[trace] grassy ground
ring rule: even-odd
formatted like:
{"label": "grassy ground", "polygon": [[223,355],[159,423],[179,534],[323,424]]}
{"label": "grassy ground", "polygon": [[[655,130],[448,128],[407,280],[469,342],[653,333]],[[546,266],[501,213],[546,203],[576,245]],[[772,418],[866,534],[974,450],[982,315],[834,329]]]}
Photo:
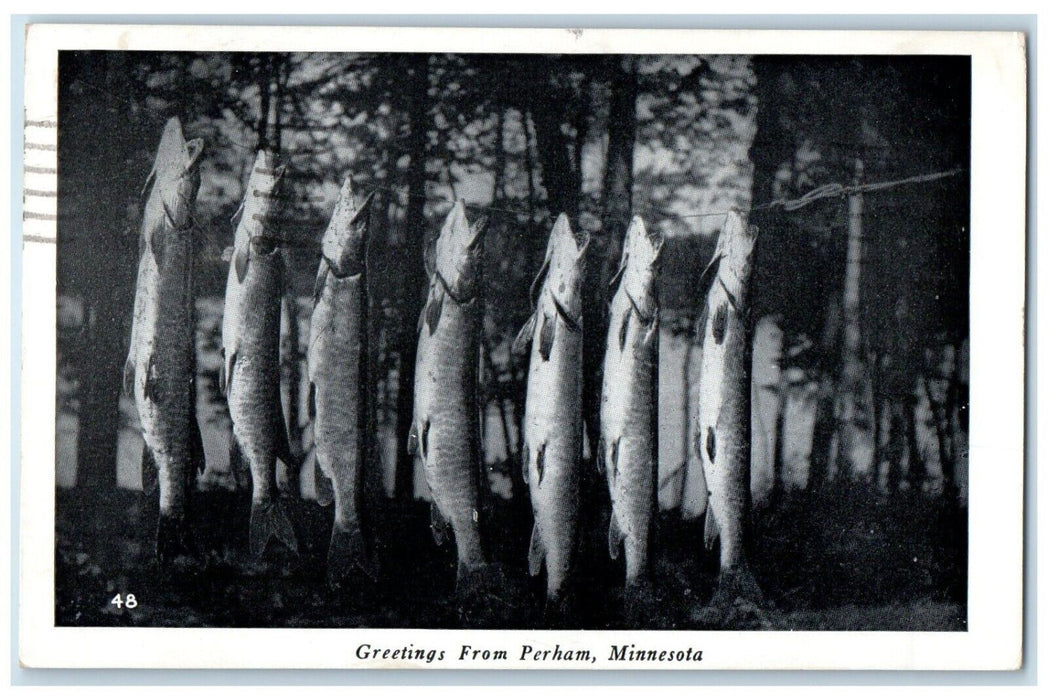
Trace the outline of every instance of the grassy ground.
{"label": "grassy ground", "polygon": [[[103,501],[62,489],[57,492],[56,625],[120,626],[529,628],[556,626],[595,629],[681,629],[710,627],[692,622],[692,614],[711,597],[716,579],[715,554],[702,551],[702,523],[683,523],[674,511],[660,515],[653,590],[627,609],[623,604],[621,563],[608,560],[600,513],[590,515],[580,556],[580,571],[567,616],[554,621],[543,615],[541,578],[529,579],[525,572],[529,518],[504,501],[492,501],[484,518],[495,566],[465,587],[465,596],[454,593],[454,552],[436,547],[430,538],[428,504],[394,508],[385,500],[372,506],[377,559],[383,564],[378,582],[334,593],[324,582],[324,560],[332,512],[308,500],[294,504],[294,515],[303,549],[299,556],[273,551],[261,565],[246,556],[247,502],[229,493],[199,494],[196,536],[209,561],[204,569],[176,575],[159,572],[152,560],[152,537],[156,514],[153,499],[136,491],[118,490]],[[752,564],[765,596],[765,605],[740,604],[717,627],[736,629],[966,630],[966,510],[946,507],[941,499],[908,491],[890,498],[860,484],[827,487],[823,494],[788,493],[754,518]],[[116,594],[134,593],[138,606],[119,609],[110,602]]]}

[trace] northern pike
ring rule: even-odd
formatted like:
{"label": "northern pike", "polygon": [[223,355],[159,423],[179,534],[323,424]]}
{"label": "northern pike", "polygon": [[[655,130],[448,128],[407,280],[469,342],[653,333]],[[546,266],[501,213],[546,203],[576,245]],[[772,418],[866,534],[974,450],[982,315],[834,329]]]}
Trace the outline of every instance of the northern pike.
{"label": "northern pike", "polygon": [[130,349],[124,370],[124,392],[135,399],[144,438],[142,462],[144,490],[149,491],[154,478],[159,487],[159,515],[156,537],[156,557],[163,566],[195,553],[186,515],[197,472],[204,467],[203,445],[195,411],[195,352],[194,229],[192,213],[200,182],[199,166],[203,148],[202,139],[185,140],[178,118],[172,118],[166,123],[153,167],[144,188],[150,190],[144,209],[140,235],[140,252]]}
{"label": "northern pike", "polygon": [[658,497],[658,456],[657,433],[658,402],[659,303],[657,286],[660,255],[664,241],[661,235],[647,233],[641,218],[633,217],[626,235],[620,269],[611,282],[616,288],[610,306],[609,329],[605,353],[600,417],[601,433],[598,460],[605,472],[611,501],[608,541],[610,557],[617,559],[621,547],[625,551],[627,588],[632,588],[649,578],[649,550]]}
{"label": "northern pike", "polygon": [[545,563],[547,575],[547,601],[554,603],[563,603],[564,587],[571,573],[577,541],[579,505],[579,483],[582,453],[582,290],[588,234],[573,234],[566,215],[560,214],[551,232],[544,262],[532,286],[532,297],[536,298],[534,312],[514,341],[513,350],[516,354],[530,353],[523,431],[522,463],[524,480],[528,484],[535,522],[529,549],[529,574],[537,577]]}
{"label": "northern pike", "polygon": [[276,460],[284,465],[283,474],[293,473],[298,465],[291,452],[280,396],[280,339],[281,303],[285,280],[281,241],[265,224],[273,210],[284,167],[277,166],[275,154],[263,151],[258,154],[251,173],[235,236],[227,282],[223,324],[223,365],[220,372],[220,388],[226,395],[233,427],[231,457],[239,464],[248,463],[252,481],[252,495],[249,538],[250,552],[257,557],[263,553],[270,539],[275,538],[293,551],[297,551],[297,541],[285,506],[277,498],[278,484],[281,491],[289,492],[290,478],[277,478]]}
{"label": "northern pike", "polygon": [[413,419],[407,447],[420,458],[433,501],[431,509],[434,539],[440,546],[448,537],[449,526],[454,535],[457,551],[459,584],[486,565],[479,522],[480,432],[477,390],[479,355],[480,311],[480,260],[483,225],[469,225],[462,202],[457,202],[447,216],[436,243],[428,296],[419,320],[414,397]]}
{"label": "northern pike", "polygon": [[757,232],[756,227],[749,227],[739,213],[731,212],[719,237],[712,260],[704,273],[701,288],[708,289],[705,305],[700,397],[696,432],[693,436],[696,449],[700,451],[708,494],[704,533],[706,549],[711,550],[719,538],[720,544],[720,569],[718,586],[709,608],[711,612],[724,611],[740,596],[756,603],[763,598],[748,566],[745,551],[750,506],[751,412],[751,339],[749,290]]}
{"label": "northern pike", "polygon": [[333,482],[335,515],[328,553],[328,578],[333,584],[346,580],[356,567],[374,578],[361,521],[363,480],[368,457],[370,388],[368,380],[368,299],[366,269],[369,197],[357,208],[350,181],[347,176],[322,241],[322,254],[315,283],[308,352],[309,393],[317,463],[323,474]]}

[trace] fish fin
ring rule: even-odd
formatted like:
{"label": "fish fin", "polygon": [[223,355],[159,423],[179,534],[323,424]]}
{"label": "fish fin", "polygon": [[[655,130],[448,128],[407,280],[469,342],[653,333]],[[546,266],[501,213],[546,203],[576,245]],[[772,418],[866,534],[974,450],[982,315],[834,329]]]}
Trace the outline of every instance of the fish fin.
{"label": "fish fin", "polygon": [[192,534],[184,514],[168,514],[160,513],[157,523],[156,542],[156,559],[160,567],[166,569],[173,566],[181,566],[180,560],[188,560],[195,563],[197,559],[197,551]]}
{"label": "fish fin", "polygon": [[546,445],[544,442],[539,448],[536,457],[536,468],[538,481],[537,485],[541,486],[542,480],[544,473],[544,464]]}
{"label": "fish fin", "polygon": [[612,292],[617,289],[620,283],[626,269],[629,256],[627,252],[623,257],[619,268],[609,281],[608,286],[608,290]]}
{"label": "fish fin", "polygon": [[604,436],[602,434],[598,441],[597,451],[594,462],[599,474],[604,475],[606,474],[606,444]]}
{"label": "fish fin", "polygon": [[697,298],[701,299],[706,297],[713,282],[716,276],[723,253],[717,250],[715,254],[701,274],[696,287]]}
{"label": "fish fin", "polygon": [[251,478],[249,465],[239,444],[236,438],[232,437],[230,441],[229,450],[229,460],[230,470],[232,474],[238,490],[247,490],[251,488]]}
{"label": "fish fin", "polygon": [[149,400],[154,401],[158,399],[159,385],[159,380],[157,374],[155,363],[155,356],[151,355],[148,360],[144,385],[144,396]]}
{"label": "fish fin", "polygon": [[539,347],[541,355],[544,361],[548,361],[551,353],[555,338],[556,326],[556,316],[544,314],[539,339],[540,343]]}
{"label": "fish fin", "polygon": [[421,458],[419,436],[416,422],[412,421],[407,440],[407,451],[409,455],[417,455]]}
{"label": "fish fin", "polygon": [[323,290],[330,268],[330,264],[325,257],[321,256],[321,260],[318,268],[318,272],[315,281],[313,291],[313,304],[315,307],[321,297]]}
{"label": "fish fin", "polygon": [[141,479],[143,492],[148,495],[152,495],[156,493],[158,488],[158,467],[152,453],[147,444],[143,443],[141,462]]}
{"label": "fish fin", "polygon": [[309,384],[307,402],[307,415],[311,421],[315,419],[317,411],[316,407],[317,397],[317,393],[316,384],[310,380]]}
{"label": "fish fin", "polygon": [[716,520],[713,514],[713,509],[711,504],[707,501],[707,505],[704,524],[704,546],[707,551],[712,551],[719,537],[719,529],[717,525]]}
{"label": "fish fin", "polygon": [[234,252],[234,248],[231,246],[227,246],[222,250],[220,258],[224,262],[229,263],[233,258]]}
{"label": "fish fin", "polygon": [[551,257],[548,253],[529,289],[529,296],[533,310],[537,305],[537,297],[546,278],[550,267]]}
{"label": "fish fin", "polygon": [[334,491],[332,481],[323,467],[319,458],[314,450],[313,457],[313,468],[315,488],[316,500],[319,505],[325,507],[330,506],[334,500]]}
{"label": "fish fin", "polygon": [[431,503],[430,516],[431,514],[431,529],[434,540],[437,546],[441,547],[450,540],[451,534],[451,528],[449,522],[440,511],[436,503]]}
{"label": "fish fin", "polygon": [[139,194],[140,201],[144,202],[152,187],[155,182],[157,174],[155,162],[154,165],[148,175]]}
{"label": "fish fin", "polygon": [[673,468],[658,481],[658,488],[660,491],[666,488],[676,481],[684,478],[686,474],[686,462],[682,462]]}
{"label": "fish fin", "polygon": [[[300,493],[298,478],[301,465],[301,461],[295,457],[291,450],[289,438],[286,429],[280,428],[278,431],[275,457],[279,458],[280,464],[277,469],[277,485],[281,493],[289,496],[298,497]],[[284,419],[281,413],[281,421]]]}
{"label": "fish fin", "polygon": [[524,325],[518,333],[512,345],[511,351],[515,355],[519,356],[526,353],[533,337],[537,318],[537,314],[533,314]]}
{"label": "fish fin", "polygon": [[[196,467],[196,473],[203,474],[206,467],[206,460],[201,431],[198,418],[195,409],[190,414],[190,422],[191,458]],[[194,478],[192,470],[187,475],[187,479],[191,485]]]}
{"label": "fish fin", "polygon": [[627,309],[620,327],[618,336],[620,351],[624,349],[628,335],[629,323],[633,310],[631,305]]}
{"label": "fish fin", "polygon": [[420,312],[417,324],[416,331],[416,335],[420,336],[424,326],[428,307],[428,298],[427,303],[423,305],[422,309]]}
{"label": "fish fin", "polygon": [[235,226],[238,226],[244,212],[245,206],[244,201],[241,202],[236,210],[230,218],[230,222]]}
{"label": "fish fin", "polygon": [[251,503],[249,546],[251,555],[256,558],[261,558],[270,540],[275,539],[294,553],[298,553],[298,545],[294,530],[286,505],[278,499],[264,503]]}
{"label": "fish fin", "polygon": [[231,386],[236,359],[236,350],[226,355],[223,347],[224,359],[223,365],[220,371],[220,389],[225,396],[228,396]]}
{"label": "fish fin", "polygon": [[135,360],[133,354],[129,354],[128,358],[126,359],[123,371],[122,387],[124,395],[130,398],[134,398],[135,366]]}
{"label": "fish fin", "polygon": [[529,482],[530,476],[529,477],[530,459],[530,451],[527,443],[523,442],[521,450],[521,462],[523,482],[526,486]]}
{"label": "fish fin", "polygon": [[609,555],[612,560],[617,560],[619,555],[622,541],[626,538],[619,525],[613,509],[609,520],[608,539]]}
{"label": "fish fin", "polygon": [[621,436],[615,439],[611,446],[611,452],[608,466],[609,480],[613,482],[617,477],[619,472],[618,467],[618,461],[620,449]]}
{"label": "fish fin", "polygon": [[545,555],[545,549],[542,541],[538,523],[536,522],[534,526],[530,542],[528,555],[529,573],[532,576],[537,576],[541,571]]}
{"label": "fish fin", "polygon": [[652,343],[657,340],[659,332],[660,323],[658,311],[656,311],[642,341],[643,345],[646,347],[650,347]]}
{"label": "fish fin", "polygon": [[247,273],[249,262],[249,255],[246,247],[235,249],[233,255],[233,261],[238,281],[241,283],[243,282]]}
{"label": "fish fin", "polygon": [[366,541],[359,526],[344,528],[335,523],[333,527],[327,557],[327,580],[330,587],[337,588],[352,581],[356,573],[362,573],[373,582],[377,580],[377,568],[373,559],[369,556]]}
{"label": "fish fin", "polygon": [[445,294],[438,292],[429,299],[426,306],[426,322],[431,336],[434,333],[441,318]]}

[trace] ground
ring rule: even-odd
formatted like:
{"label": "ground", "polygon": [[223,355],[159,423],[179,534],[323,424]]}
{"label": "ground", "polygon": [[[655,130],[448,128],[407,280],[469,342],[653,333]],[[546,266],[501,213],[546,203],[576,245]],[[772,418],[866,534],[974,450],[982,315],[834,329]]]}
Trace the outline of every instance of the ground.
{"label": "ground", "polygon": [[[394,507],[385,499],[372,506],[377,558],[382,564],[379,581],[333,592],[324,581],[324,562],[332,511],[311,501],[296,502],[293,513],[304,549],[298,557],[273,550],[262,564],[249,560],[246,553],[247,506],[242,497],[223,492],[198,495],[196,531],[209,563],[201,570],[161,573],[151,559],[156,497],[120,488],[104,499],[61,488],[57,493],[56,625],[113,626],[528,628],[559,626],[593,629],[682,629],[711,627],[691,620],[712,595],[716,581],[716,555],[702,550],[702,522],[682,523],[676,510],[660,514],[652,589],[637,605],[623,606],[621,563],[608,559],[599,513],[591,515],[579,557],[581,575],[561,617],[543,613],[541,580],[526,577],[527,517],[502,500],[489,502],[484,518],[495,566],[455,591],[454,551],[435,547],[429,534],[428,503]],[[765,598],[763,606],[742,601],[714,627],[731,629],[966,630],[966,511],[926,494],[906,492],[889,497],[863,484],[837,484],[818,495],[786,492],[775,505],[755,514],[751,561]],[[137,605],[131,609],[111,603],[115,595],[134,594]]]}

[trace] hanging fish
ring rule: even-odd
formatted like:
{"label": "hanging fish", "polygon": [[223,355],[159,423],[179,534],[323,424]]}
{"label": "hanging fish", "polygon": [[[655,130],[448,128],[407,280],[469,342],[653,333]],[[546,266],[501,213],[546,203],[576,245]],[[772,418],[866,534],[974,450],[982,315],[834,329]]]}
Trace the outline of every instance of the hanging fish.
{"label": "hanging fish", "polygon": [[547,247],[546,257],[533,288],[539,290],[535,311],[515,340],[512,351],[521,355],[531,347],[523,430],[523,470],[529,488],[535,521],[529,551],[529,573],[538,575],[544,564],[547,572],[547,601],[556,604],[562,603],[575,558],[579,513],[579,484],[582,450],[582,283],[585,272],[585,255],[589,240],[588,234],[573,234],[566,215],[561,214],[553,227]]}
{"label": "hanging fish", "polygon": [[322,242],[322,254],[316,280],[308,353],[309,392],[317,463],[323,473],[317,478],[332,480],[335,513],[327,560],[329,583],[338,584],[350,578],[356,569],[374,579],[375,573],[368,551],[362,519],[363,480],[368,458],[370,394],[368,367],[368,296],[366,270],[369,198],[356,207],[350,180],[347,176]]}
{"label": "hanging fish", "polygon": [[627,592],[650,579],[649,555],[654,519],[657,512],[658,479],[657,446],[659,324],[658,280],[659,259],[664,241],[661,235],[647,233],[641,218],[633,217],[626,235],[620,268],[612,282],[616,287],[610,306],[609,331],[605,350],[600,415],[601,435],[598,459],[605,473],[611,501],[608,541],[610,557],[617,558],[621,548],[625,551]]}
{"label": "hanging fish", "polygon": [[192,495],[196,474],[204,465],[203,445],[195,410],[195,348],[194,229],[192,213],[200,182],[199,166],[204,147],[202,139],[185,140],[178,118],[167,121],[147,185],[149,192],[144,211],[130,350],[124,369],[124,392],[135,399],[143,434],[143,482],[146,492],[158,485],[160,509],[156,536],[156,556],[161,565],[169,565],[180,557],[191,557],[196,553],[187,521],[187,507]]}
{"label": "hanging fish", "polygon": [[447,216],[436,243],[428,296],[420,318],[416,363],[413,420],[407,449],[419,457],[433,500],[431,511],[434,538],[440,546],[453,532],[457,550],[459,586],[467,576],[486,566],[486,558],[482,547],[479,508],[479,480],[481,472],[480,432],[477,390],[479,355],[480,312],[480,258],[484,223],[469,225],[462,202],[457,202]]}
{"label": "hanging fish", "polygon": [[[297,540],[285,505],[278,500],[278,484],[284,495],[295,495],[289,475],[297,472],[298,464],[291,452],[280,396],[280,338],[281,304],[285,281],[282,240],[264,225],[274,207],[278,188],[284,169],[276,164],[276,155],[263,151],[258,154],[250,177],[242,213],[235,236],[227,283],[223,323],[223,365],[220,376],[220,387],[226,395],[233,427],[232,462],[249,465],[252,483],[249,547],[253,556],[260,557],[271,539],[279,540],[290,550],[297,551]],[[278,479],[276,461],[283,463],[283,478]]]}
{"label": "hanging fish", "polygon": [[757,230],[748,226],[740,214],[732,212],[719,236],[713,258],[703,276],[707,290],[705,306],[700,398],[694,440],[696,449],[701,451],[704,474],[708,489],[708,502],[705,521],[705,543],[708,550],[720,541],[720,569],[718,587],[708,609],[711,614],[721,614],[740,596],[758,604],[762,599],[761,591],[748,566],[745,550],[750,507],[750,480],[751,436],[750,427],[751,365],[750,286]]}

